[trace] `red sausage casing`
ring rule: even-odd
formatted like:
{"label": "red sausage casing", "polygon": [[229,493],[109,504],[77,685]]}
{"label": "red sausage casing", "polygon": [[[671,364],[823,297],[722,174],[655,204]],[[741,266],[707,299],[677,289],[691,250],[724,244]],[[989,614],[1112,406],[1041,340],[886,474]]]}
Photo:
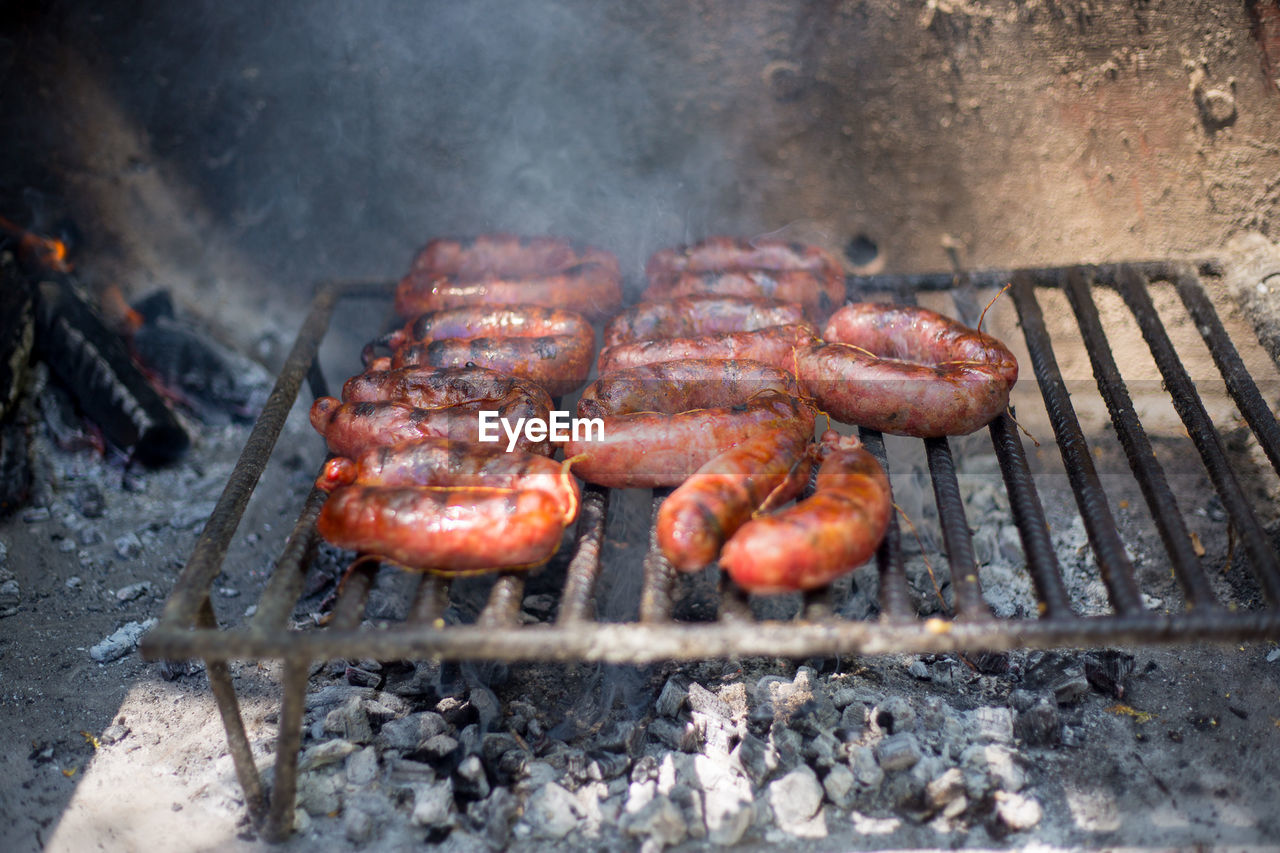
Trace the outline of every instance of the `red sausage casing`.
{"label": "red sausage casing", "polygon": [[865,562],[874,552],[886,532],[893,507],[888,477],[875,458],[853,436],[843,437],[829,430],[822,438],[823,459],[817,475],[815,495],[793,506],[747,522],[724,544],[719,563],[739,586],[752,593],[778,593],[822,587]]}
{"label": "red sausage casing", "polygon": [[845,306],[831,317],[822,336],[829,342],[804,346],[797,349],[798,378],[822,409],[838,420],[901,435],[924,437],[967,434],[987,424],[1008,406],[1009,394],[1018,376],[1017,359],[1000,341],[935,312],[912,306],[863,303]]}

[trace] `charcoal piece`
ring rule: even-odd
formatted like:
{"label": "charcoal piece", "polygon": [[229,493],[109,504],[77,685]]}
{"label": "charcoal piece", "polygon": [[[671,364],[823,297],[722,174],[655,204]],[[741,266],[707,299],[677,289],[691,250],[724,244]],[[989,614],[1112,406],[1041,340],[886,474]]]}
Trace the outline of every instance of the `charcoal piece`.
{"label": "charcoal piece", "polygon": [[25,423],[11,421],[0,422],[0,517],[6,516],[25,504],[30,496],[32,481],[32,464],[29,433]]}
{"label": "charcoal piece", "polygon": [[33,294],[29,284],[17,269],[11,254],[5,252],[0,258],[0,420],[5,419],[13,409],[21,392],[27,372],[35,335]]}
{"label": "charcoal piece", "polygon": [[631,760],[629,756],[624,753],[620,753],[601,751],[594,751],[588,754],[591,763],[588,767],[589,774],[594,778],[593,767],[600,777],[597,781],[609,780],[623,775],[630,768]]}
{"label": "charcoal piece", "polygon": [[216,343],[193,327],[170,316],[159,316],[134,331],[131,345],[138,359],[167,388],[179,392],[184,403],[203,421],[216,423],[228,420],[251,421],[264,402],[269,382],[261,367]]}
{"label": "charcoal piece", "polygon": [[1134,669],[1134,656],[1117,650],[1103,650],[1085,655],[1083,661],[1085,678],[1092,687],[1102,693],[1117,699],[1123,699],[1126,690],[1125,681]]}
{"label": "charcoal piece", "polygon": [[110,443],[128,451],[143,465],[156,466],[172,463],[184,455],[191,440],[157,391],[152,387],[130,357],[124,344],[67,281],[45,281],[36,287],[36,350],[57,378],[70,389],[82,411],[99,426]]}
{"label": "charcoal piece", "polygon": [[1014,734],[1022,742],[1031,746],[1054,746],[1062,741],[1062,725],[1056,702],[1052,695],[1038,697],[1025,707],[1018,710],[1014,726]]}

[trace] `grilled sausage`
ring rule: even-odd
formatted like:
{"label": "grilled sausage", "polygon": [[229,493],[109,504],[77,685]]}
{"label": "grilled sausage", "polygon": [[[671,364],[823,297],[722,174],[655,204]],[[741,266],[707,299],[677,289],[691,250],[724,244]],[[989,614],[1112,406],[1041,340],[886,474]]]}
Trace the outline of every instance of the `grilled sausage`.
{"label": "grilled sausage", "polygon": [[541,564],[551,557],[559,546],[566,521],[558,498],[540,489],[496,489],[477,487],[438,490],[416,487],[352,485],[335,490],[321,508],[316,528],[324,538],[336,546],[390,559],[407,568],[449,574],[463,574],[502,568],[521,568]]}
{"label": "grilled sausage", "polygon": [[597,380],[584,391],[578,406],[578,418],[601,418],[603,438],[593,434],[565,443],[565,457],[583,456],[574,466],[575,473],[584,480],[616,488],[677,486],[718,454],[763,430],[790,429],[812,436],[814,413],[808,402],[798,398],[794,380],[784,372],[755,362],[690,359],[630,368]]}
{"label": "grilled sausage", "polygon": [[768,239],[741,239],[724,236],[715,236],[694,244],[659,250],[650,257],[646,265],[646,275],[651,284],[670,279],[684,272],[695,273],[728,270],[810,271],[826,278],[843,279],[843,269],[838,259],[827,251],[815,246]]}
{"label": "grilled sausage", "polygon": [[741,332],[733,332],[697,337],[647,341],[616,345],[603,350],[597,362],[598,371],[601,376],[619,370],[653,363],[683,359],[730,359],[755,361],[795,374],[795,350],[800,346],[820,342],[817,330],[807,322]]}
{"label": "grilled sausage", "polygon": [[796,497],[808,482],[812,459],[807,451],[811,446],[812,432],[805,434],[793,429],[774,429],[752,436],[706,463],[663,502],[657,517],[656,530],[658,544],[672,565],[683,571],[697,570],[716,559],[724,542],[766,504],[780,505]]}
{"label": "grilled sausage", "polygon": [[416,256],[411,269],[429,275],[447,275],[465,281],[508,276],[514,277],[541,276],[562,272],[583,263],[599,263],[611,267],[617,275],[617,258],[606,251],[589,247],[579,250],[567,239],[552,237],[531,237],[507,234],[489,234],[466,238],[439,238],[431,240]]}
{"label": "grilled sausage", "polygon": [[774,299],[802,305],[807,317],[816,320],[826,317],[845,300],[844,278],[827,277],[808,270],[724,270],[703,272],[686,272],[650,285],[643,294],[643,299],[654,300],[710,294],[718,295]]}
{"label": "grilled sausage", "polygon": [[367,451],[355,460],[343,457],[332,458],[326,464],[315,485],[328,492],[349,485],[417,487],[480,487],[541,490],[556,498],[566,525],[576,518],[580,495],[578,485],[561,464],[542,456],[518,451],[508,452],[502,447],[457,442],[444,438],[431,437],[392,447],[377,447]]}
{"label": "grilled sausage", "polygon": [[775,326],[802,323],[806,318],[800,305],[770,299],[735,296],[700,295],[653,302],[641,302],[627,309],[610,320],[604,330],[604,347],[652,340],[697,337],[714,334],[750,331]]}
{"label": "grilled sausage", "polygon": [[400,316],[410,318],[426,312],[472,305],[497,305],[530,304],[554,308],[570,305],[589,318],[602,319],[616,313],[622,302],[621,282],[616,263],[589,261],[554,273],[520,276],[508,274],[489,276],[473,280],[413,270],[397,286],[394,309]]}
{"label": "grilled sausage", "polygon": [[478,306],[442,310],[421,315],[403,328],[365,346],[364,358],[368,366],[375,348],[384,345],[392,349],[391,367],[396,368],[415,366],[460,367],[470,363],[537,382],[555,397],[580,388],[589,373],[595,334],[585,318],[573,312],[532,305],[487,308]]}
{"label": "grilled sausage", "polygon": [[471,366],[435,369],[419,367],[374,370],[352,377],[343,385],[342,398],[344,402],[396,401],[420,408],[435,408],[453,406],[471,402],[496,401],[515,395],[525,396],[539,405],[550,408],[551,400],[545,389],[527,380],[503,374],[487,368]]}
{"label": "grilled sausage", "polygon": [[658,251],[651,256],[646,266],[649,287],[645,293],[645,299],[666,299],[697,294],[710,294],[767,297],[801,304],[811,319],[821,319],[845,301],[844,271],[838,259],[828,252],[815,246],[767,240],[743,240],[726,237],[714,237],[697,244]]}
{"label": "grilled sausage", "polygon": [[887,529],[892,508],[888,478],[876,459],[853,436],[843,437],[829,430],[821,441],[822,462],[817,475],[815,495],[792,507],[746,522],[721,549],[720,564],[739,586],[752,593],[777,593],[818,588],[864,563],[874,552]]}
{"label": "grilled sausage", "polygon": [[[311,409],[311,424],[325,439],[330,450],[337,455],[355,459],[371,448],[395,446],[428,437],[443,437],[455,442],[476,443],[480,435],[479,414],[481,410],[497,411],[499,417],[515,423],[521,418],[549,419],[549,408],[526,395],[514,393],[498,399],[473,400],[442,408],[428,409],[393,401],[342,402],[332,397],[323,397],[316,400]],[[523,450],[549,456],[555,451],[549,440],[530,442],[522,429],[516,446]]]}
{"label": "grilled sausage", "polygon": [[1007,407],[1010,391],[1018,376],[1016,357],[998,340],[930,310],[909,306],[862,303],[845,306],[832,316],[823,333],[828,343],[803,346],[797,349],[798,377],[822,409],[838,420],[901,435],[925,437],[967,434],[985,425]]}

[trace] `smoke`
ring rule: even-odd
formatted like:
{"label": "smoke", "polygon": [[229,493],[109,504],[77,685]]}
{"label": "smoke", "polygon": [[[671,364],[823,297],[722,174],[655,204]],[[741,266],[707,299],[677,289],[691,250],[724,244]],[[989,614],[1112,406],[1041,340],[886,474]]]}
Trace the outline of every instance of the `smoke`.
{"label": "smoke", "polygon": [[[212,3],[96,9],[73,24],[78,39],[100,51],[113,93],[145,128],[157,156],[180,165],[239,243],[299,281],[347,275],[400,275],[416,249],[431,236],[495,231],[564,234],[612,249],[633,273],[655,247],[742,226],[732,218],[746,198],[741,172],[742,122],[760,118],[717,95],[715,64],[727,60],[696,42],[693,11],[640,9],[567,0],[511,4],[488,1],[461,4],[290,2],[244,15]],[[785,222],[748,223],[752,231],[770,230]],[[717,49],[732,52],[732,39]]]}

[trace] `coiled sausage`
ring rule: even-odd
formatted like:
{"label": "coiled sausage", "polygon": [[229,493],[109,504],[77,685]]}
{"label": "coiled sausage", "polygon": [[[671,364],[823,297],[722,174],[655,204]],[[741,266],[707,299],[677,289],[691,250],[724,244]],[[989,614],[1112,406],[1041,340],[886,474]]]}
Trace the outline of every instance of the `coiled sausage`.
{"label": "coiled sausage", "polygon": [[822,438],[820,453],[823,458],[817,475],[815,495],[793,506],[747,522],[724,544],[719,563],[739,586],[752,593],[777,593],[821,587],[865,562],[873,553],[886,532],[892,508],[888,478],[876,459],[852,436],[843,437],[830,430]]}
{"label": "coiled sausage", "polygon": [[845,306],[832,316],[823,333],[827,343],[802,346],[797,351],[798,377],[822,409],[838,420],[901,435],[925,437],[966,434],[983,427],[1007,407],[1010,391],[1018,376],[1018,364],[1013,354],[997,339],[930,310],[912,306],[861,303]]}
{"label": "coiled sausage", "polygon": [[794,429],[774,429],[754,435],[709,461],[671,494],[661,505],[656,522],[657,541],[663,553],[676,568],[685,571],[697,570],[716,559],[724,542],[766,504],[780,505],[796,497],[808,482],[813,457],[807,452],[813,436]]}

